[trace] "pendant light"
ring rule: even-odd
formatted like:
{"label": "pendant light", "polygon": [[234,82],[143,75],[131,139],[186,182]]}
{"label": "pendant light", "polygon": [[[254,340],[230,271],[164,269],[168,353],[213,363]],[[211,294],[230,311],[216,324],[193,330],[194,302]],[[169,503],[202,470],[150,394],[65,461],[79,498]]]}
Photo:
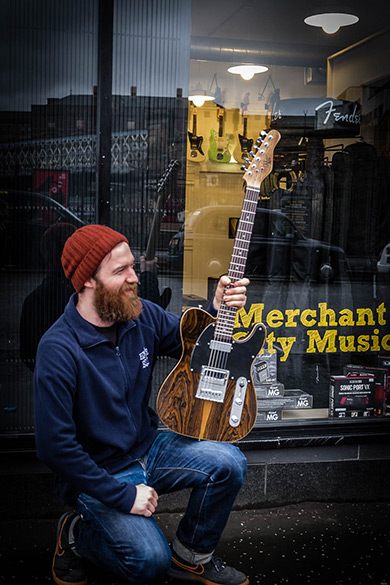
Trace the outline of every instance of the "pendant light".
{"label": "pendant light", "polygon": [[360,19],[355,15],[343,12],[338,12],[325,12],[311,15],[305,18],[304,22],[310,26],[321,27],[325,33],[329,34],[333,34],[337,32],[341,28],[339,27],[348,26],[357,23]]}
{"label": "pendant light", "polygon": [[264,66],[257,65],[243,64],[244,65],[233,66],[228,68],[228,72],[241,75],[242,79],[247,80],[251,80],[255,74],[264,72],[268,70],[268,67]]}

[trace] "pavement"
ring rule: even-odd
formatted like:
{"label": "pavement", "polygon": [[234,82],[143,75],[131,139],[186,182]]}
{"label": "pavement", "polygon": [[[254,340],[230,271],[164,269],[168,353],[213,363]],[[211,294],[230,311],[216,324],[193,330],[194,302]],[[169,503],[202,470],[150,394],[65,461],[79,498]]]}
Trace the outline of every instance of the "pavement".
{"label": "pavement", "polygon": [[[252,585],[390,585],[390,501],[374,503],[350,503],[338,502],[326,503],[310,502],[271,508],[237,510],[233,511],[216,552],[226,562],[247,574]],[[24,585],[54,583],[51,576],[51,565],[58,519],[0,520],[0,582],[9,585]],[[122,581],[96,567],[88,566],[88,585],[125,585]],[[169,542],[172,538],[181,514],[162,513],[156,517]],[[180,585],[180,582],[166,578],[150,585]],[[388,493],[389,487],[383,486]]]}

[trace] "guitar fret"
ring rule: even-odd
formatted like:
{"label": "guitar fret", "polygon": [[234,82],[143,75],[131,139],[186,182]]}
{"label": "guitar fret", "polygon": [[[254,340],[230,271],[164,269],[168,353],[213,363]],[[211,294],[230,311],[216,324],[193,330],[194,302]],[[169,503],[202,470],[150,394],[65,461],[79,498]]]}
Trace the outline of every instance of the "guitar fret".
{"label": "guitar fret", "polygon": [[[238,223],[234,245],[228,272],[228,276],[233,282],[243,277],[255,218],[259,193],[259,189],[247,188],[240,218]],[[215,333],[215,338],[221,340],[230,341],[232,337],[237,308],[233,307],[228,307],[222,301],[218,316]]]}

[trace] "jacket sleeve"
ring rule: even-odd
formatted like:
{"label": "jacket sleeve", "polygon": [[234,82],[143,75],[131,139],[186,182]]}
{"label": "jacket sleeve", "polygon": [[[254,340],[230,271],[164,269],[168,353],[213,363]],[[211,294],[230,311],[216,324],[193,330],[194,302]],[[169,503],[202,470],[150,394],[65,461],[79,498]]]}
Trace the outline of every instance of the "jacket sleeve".
{"label": "jacket sleeve", "polygon": [[[136,494],[135,486],[120,482],[99,466],[83,448],[78,440],[76,426],[72,416],[77,380],[77,358],[66,345],[44,337],[41,341],[38,348],[34,380],[35,433],[38,458],[42,461],[61,479],[61,483],[65,482],[71,486],[76,498],[79,493],[83,492],[97,499],[110,508],[115,508],[125,513],[129,513],[133,505]],[[85,412],[86,418],[90,414]]]}

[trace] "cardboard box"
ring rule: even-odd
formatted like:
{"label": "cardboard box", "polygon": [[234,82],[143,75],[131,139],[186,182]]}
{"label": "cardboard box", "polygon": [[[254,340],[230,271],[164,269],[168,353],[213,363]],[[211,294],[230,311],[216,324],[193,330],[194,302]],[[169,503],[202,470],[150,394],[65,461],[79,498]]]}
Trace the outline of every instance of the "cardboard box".
{"label": "cardboard box", "polygon": [[282,410],[280,409],[271,409],[269,410],[262,410],[258,411],[258,413],[255,425],[256,427],[256,423],[261,422],[274,422],[278,421],[282,419]]}
{"label": "cardboard box", "polygon": [[386,368],[381,368],[352,364],[347,364],[343,369],[344,374],[348,374],[350,372],[374,374],[375,380],[375,415],[380,416],[384,414],[386,390],[388,385],[388,372]]}
{"label": "cardboard box", "polygon": [[[374,415],[375,401],[375,391],[376,389],[375,376],[368,373],[358,373],[350,372],[345,375],[330,376],[329,397],[329,416],[340,418],[347,417],[370,416],[372,414],[363,414],[370,412]],[[361,414],[355,414],[360,412]]]}
{"label": "cardboard box", "polygon": [[263,398],[258,396],[258,410],[263,410],[280,409],[284,410],[313,408],[313,396],[298,389],[285,389],[283,396],[271,398]]}
{"label": "cardboard box", "polygon": [[339,418],[337,419],[346,418],[365,418],[374,416],[374,409],[370,409],[372,410],[359,410],[341,411],[337,412],[333,417],[334,418]]}
{"label": "cardboard box", "polygon": [[379,355],[378,358],[378,368],[382,368],[387,370],[387,386],[385,389],[385,411],[386,413],[390,413],[390,356],[388,355]]}
{"label": "cardboard box", "polygon": [[258,385],[255,384],[254,387],[258,398],[274,398],[283,397],[285,389],[284,384],[275,381],[275,382],[266,383]]}
{"label": "cardboard box", "polygon": [[277,382],[277,353],[275,352],[271,354],[265,349],[262,354],[257,355],[253,363],[252,372],[253,382],[255,386],[258,385],[271,382]]}

